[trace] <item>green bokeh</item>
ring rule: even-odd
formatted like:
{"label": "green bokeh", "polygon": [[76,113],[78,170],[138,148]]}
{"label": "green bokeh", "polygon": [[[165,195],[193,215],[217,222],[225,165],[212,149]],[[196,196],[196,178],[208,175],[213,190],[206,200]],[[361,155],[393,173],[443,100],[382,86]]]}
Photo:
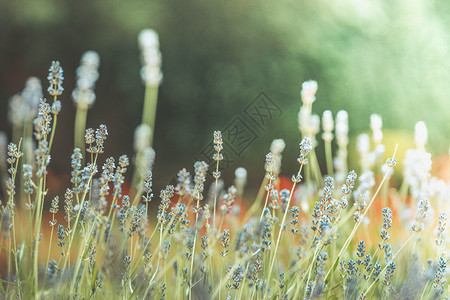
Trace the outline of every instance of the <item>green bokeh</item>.
{"label": "green bokeh", "polygon": [[242,165],[249,168],[249,180],[261,179],[264,157],[273,138],[284,138],[288,146],[284,160],[283,172],[289,176],[296,168],[297,145],[299,141],[297,114],[300,104],[300,83],[312,78],[319,82],[319,89],[313,111],[319,114],[329,108],[334,114],[341,109],[348,110],[352,137],[368,129],[370,113],[382,114],[385,129],[412,131],[417,121],[424,120],[429,128],[429,150],[435,154],[447,153],[450,145],[450,101],[449,97],[450,67],[450,3],[444,0],[362,1],[351,0],[339,1],[138,1],[1,1],[0,8],[0,97],[1,104],[0,130],[10,132],[6,107],[9,97],[23,89],[26,78],[36,75],[44,81],[51,60],[60,60],[65,72],[63,109],[57,131],[52,167],[58,173],[66,173],[72,146],[74,109],[70,95],[74,87],[76,69],[83,51],[96,50],[101,56],[100,76],[96,89],[97,101],[88,116],[88,126],[96,127],[103,122],[108,126],[110,134],[106,147],[107,155],[132,154],[133,131],[140,121],[144,88],[139,76],[140,63],[137,36],[141,29],[152,28],[158,30],[163,58],[164,81],[161,87],[156,124],[155,147],[157,158],[155,169],[156,187],[162,187],[180,168],[193,166],[193,157],[212,139],[213,130],[223,129],[262,90],[283,109],[283,114],[258,133],[259,137],[240,157],[233,168]]}

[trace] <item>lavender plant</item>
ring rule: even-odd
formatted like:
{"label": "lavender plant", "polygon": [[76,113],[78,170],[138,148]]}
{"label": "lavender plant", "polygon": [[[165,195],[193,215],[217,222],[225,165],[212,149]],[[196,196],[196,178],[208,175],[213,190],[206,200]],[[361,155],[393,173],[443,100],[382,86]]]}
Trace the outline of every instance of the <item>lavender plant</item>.
{"label": "lavender plant", "polygon": [[[80,145],[78,133],[73,153],[66,155],[72,169],[70,184],[63,195],[48,200],[48,169],[51,165],[51,152],[57,121],[61,106],[63,70],[59,62],[52,62],[48,76],[51,101],[34,99],[39,95],[38,81],[33,78],[35,92],[27,82],[27,91],[13,105],[36,105],[36,114],[29,108],[17,112],[23,126],[29,126],[30,113],[33,117],[35,152],[23,155],[29,145],[10,143],[0,165],[7,170],[4,179],[7,199],[1,199],[1,256],[7,267],[2,276],[0,291],[3,298],[36,299],[285,299],[370,299],[383,297],[409,299],[448,298],[448,251],[447,221],[450,186],[429,175],[431,155],[426,150],[426,126],[420,122],[416,127],[416,149],[408,150],[404,163],[402,187],[385,192],[396,167],[396,149],[384,164],[379,163],[384,153],[381,116],[372,114],[370,125],[373,134],[358,137],[357,149],[360,157],[348,157],[349,121],[346,111],[339,111],[334,119],[331,110],[323,113],[322,124],[327,176],[323,177],[318,166],[321,159],[315,151],[319,144],[316,138],[320,128],[320,118],[311,112],[318,86],[314,80],[303,83],[301,92],[302,104],[299,115],[299,126],[302,136],[299,145],[298,172],[290,176],[292,183],[288,189],[280,189],[282,153],[286,145],[282,139],[275,139],[265,159],[265,173],[257,195],[246,194],[247,171],[241,167],[236,170],[234,184],[224,182],[219,170],[226,148],[220,130],[213,133],[213,165],[200,161],[178,173],[176,186],[169,185],[159,192],[160,201],[154,199],[152,168],[156,152],[151,148],[158,87],[161,81],[159,44],[155,31],[142,31],[139,38],[144,64],[141,74],[146,86],[143,122],[136,130],[134,160],[123,154],[117,159],[104,156],[108,130],[106,125],[85,129],[86,111],[95,98],[92,89],[97,77],[98,56],[92,52],[85,54],[80,68],[77,89],[72,93],[77,105],[76,133],[82,129],[84,142]],[[348,171],[348,159],[357,161],[360,169]],[[133,181],[130,195],[121,188],[127,180]],[[246,211],[242,201],[248,201],[252,204]],[[150,210],[158,211],[155,219],[150,217]],[[133,180],[126,172],[134,167]],[[25,131],[23,142],[32,137]],[[23,178],[23,185],[17,185],[18,178]],[[337,149],[333,156],[334,136]],[[18,200],[27,205],[17,207]],[[376,150],[369,150],[371,141]]]}

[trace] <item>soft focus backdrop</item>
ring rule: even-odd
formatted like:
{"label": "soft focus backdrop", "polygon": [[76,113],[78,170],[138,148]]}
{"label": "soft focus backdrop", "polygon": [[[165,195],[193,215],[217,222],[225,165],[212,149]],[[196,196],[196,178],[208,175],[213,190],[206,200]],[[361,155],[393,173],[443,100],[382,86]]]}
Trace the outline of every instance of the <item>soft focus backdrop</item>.
{"label": "soft focus backdrop", "polygon": [[230,171],[241,165],[249,169],[249,181],[259,181],[263,175],[264,157],[273,138],[284,138],[287,145],[282,173],[288,176],[297,168],[296,158],[300,139],[296,117],[300,106],[300,83],[311,78],[318,81],[319,89],[313,111],[320,115],[327,108],[335,114],[340,109],[348,110],[351,137],[369,129],[370,113],[382,114],[385,131],[385,144],[408,143],[416,121],[424,120],[429,128],[429,151],[436,155],[447,153],[449,148],[450,117],[450,2],[445,0],[397,0],[285,1],[96,1],[18,0],[0,2],[0,130],[11,136],[11,128],[8,119],[8,99],[23,89],[26,79],[31,76],[39,77],[47,89],[46,74],[52,60],[60,60],[65,72],[63,107],[56,134],[56,142],[50,167],[57,176],[68,179],[73,140],[74,107],[71,96],[75,83],[75,72],[83,52],[95,49],[101,56],[100,76],[96,88],[97,101],[88,113],[88,127],[97,127],[102,123],[108,126],[110,135],[106,144],[106,155],[117,157],[121,154],[133,155],[133,129],[140,123],[144,89],[139,75],[140,55],[137,44],[137,35],[143,28],[153,28],[159,33],[163,64],[164,81],[160,89],[154,146],[157,156],[154,172],[156,191],[166,184],[181,167],[192,169],[193,159],[212,138],[213,130],[222,130],[237,116],[245,116],[243,110],[261,92],[265,92],[282,110],[281,116],[275,117],[262,129],[255,128],[258,137],[236,160]]}

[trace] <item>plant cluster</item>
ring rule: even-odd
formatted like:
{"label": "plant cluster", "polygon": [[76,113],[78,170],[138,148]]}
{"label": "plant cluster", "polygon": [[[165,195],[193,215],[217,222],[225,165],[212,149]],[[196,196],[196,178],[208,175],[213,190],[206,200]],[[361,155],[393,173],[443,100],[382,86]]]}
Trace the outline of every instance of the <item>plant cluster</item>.
{"label": "plant cluster", "polygon": [[[287,188],[281,184],[282,153],[285,147],[284,140],[274,140],[265,159],[265,173],[257,196],[244,196],[247,173],[244,168],[237,168],[235,182],[231,185],[222,181],[221,164],[226,147],[220,131],[214,131],[212,142],[215,150],[210,163],[197,161],[191,174],[186,168],[178,172],[176,185],[167,185],[155,200],[152,189],[154,153],[152,145],[158,88],[162,78],[158,37],[154,31],[146,30],[139,37],[144,65],[141,71],[146,90],[142,124],[136,129],[134,159],[130,162],[129,156],[104,157],[104,149],[108,134],[107,125],[99,125],[97,129],[85,128],[87,111],[95,102],[94,86],[98,76],[99,56],[91,51],[84,54],[78,73],[77,89],[72,93],[77,109],[74,149],[71,155],[71,182],[64,195],[48,198],[48,171],[58,116],[62,108],[63,70],[59,62],[53,62],[48,74],[50,102],[44,98],[39,80],[30,78],[23,93],[11,101],[13,118],[25,133],[18,143],[9,143],[4,164],[6,199],[2,199],[0,228],[2,233],[0,253],[7,266],[2,278],[1,293],[4,298],[131,299],[366,299],[383,297],[409,299],[448,298],[447,214],[450,190],[448,184],[430,175],[431,156],[425,149],[427,137],[425,124],[419,122],[416,128],[416,148],[407,151],[403,164],[403,182],[399,188],[389,187],[397,162],[396,151],[385,161],[381,116],[372,115],[370,125],[373,135],[360,134],[357,144],[358,158],[348,157],[349,131],[347,112],[339,111],[334,119],[331,111],[324,111],[322,119],[311,112],[318,86],[314,80],[302,84],[299,126],[302,137],[299,145],[298,170]],[[320,158],[315,152],[321,122],[327,172],[325,178],[318,167]],[[348,170],[348,159],[359,161],[359,171]],[[124,183],[130,179],[131,189],[125,193]],[[129,165],[134,165],[134,172],[127,180]],[[334,140],[338,151],[332,151]],[[158,215],[150,217],[155,208]]]}

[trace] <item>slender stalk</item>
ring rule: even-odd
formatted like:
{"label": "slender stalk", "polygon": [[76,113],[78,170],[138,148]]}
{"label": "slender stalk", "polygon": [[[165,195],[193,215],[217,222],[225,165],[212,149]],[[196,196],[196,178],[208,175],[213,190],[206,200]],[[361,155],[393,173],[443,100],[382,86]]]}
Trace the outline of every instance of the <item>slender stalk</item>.
{"label": "slender stalk", "polygon": [[145,90],[145,94],[142,119],[142,124],[146,124],[150,126],[151,130],[149,145],[151,146],[153,145],[153,141],[155,122],[157,106],[158,94],[158,86],[153,86],[147,85]]}
{"label": "slender stalk", "polygon": [[325,147],[326,161],[327,171],[328,175],[334,178],[333,162],[332,157],[332,152],[331,141],[325,141]]}
{"label": "slender stalk", "polygon": [[[403,244],[399,249],[393,256],[391,260],[391,261],[395,261],[394,260],[405,246],[406,246],[411,239],[415,236],[416,232],[414,231],[410,236]],[[372,288],[378,281],[374,281],[365,292],[365,295],[368,295],[368,293]],[[380,277],[383,275],[389,265],[390,264],[386,264],[386,265],[380,273],[379,276]]]}
{"label": "slender stalk", "polygon": [[75,121],[74,143],[74,147],[79,148],[81,151],[83,159],[85,156],[85,137],[86,124],[88,107],[86,106],[81,105],[77,105]]}
{"label": "slender stalk", "polygon": [[[193,225],[195,232],[193,246],[192,254],[191,258],[190,271],[190,275],[189,294],[189,300],[193,299],[192,298],[192,281],[194,262],[195,252],[197,236],[198,230],[194,227],[197,226],[198,218],[198,211],[196,208],[196,213],[195,222]],[[197,199],[197,208],[199,208],[199,199]]]}
{"label": "slender stalk", "polygon": [[[281,239],[281,236],[283,231],[286,218],[292,198],[297,182],[294,182],[292,187],[290,193],[288,201],[283,217],[279,231],[278,236],[275,247],[272,260],[269,269],[267,282],[267,286],[269,286],[272,273],[278,251],[279,244]],[[301,165],[298,173],[301,173],[303,165]],[[267,294],[268,293],[265,293],[265,299]]]}
{"label": "slender stalk", "polygon": [[[214,195],[213,213],[213,228],[215,231],[216,227],[216,213],[217,199],[217,195],[218,177],[216,177],[215,180],[215,187],[216,189]],[[219,166],[219,160],[217,160],[216,163],[216,173],[218,172]]]}
{"label": "slender stalk", "polygon": [[[343,253],[346,249],[355,235],[356,231],[364,219],[371,206],[382,187],[384,183],[389,176],[389,172],[388,170],[379,185],[376,191],[365,210],[363,214],[360,218],[359,221],[355,224],[351,233],[345,242],[338,255],[334,261],[332,265],[325,278],[325,282],[327,283],[332,272],[337,264]],[[398,145],[396,145],[392,158],[393,160],[395,157]]]}
{"label": "slender stalk", "polygon": [[[71,247],[77,227],[79,218],[80,218],[81,213],[81,209],[79,209],[76,217],[72,231],[72,233],[69,238],[69,241],[67,249],[68,249],[68,252],[70,252]],[[84,192],[81,200],[80,207],[80,208],[84,206],[83,205],[85,201],[86,196],[88,192],[88,187]],[[91,174],[89,178],[87,186],[90,186],[92,182],[92,180],[93,174]],[[64,270],[68,261],[68,254],[64,261],[63,268]],[[97,153],[94,160],[94,164],[96,163],[98,155],[98,153]]]}
{"label": "slender stalk", "polygon": [[[264,215],[264,212],[267,206],[268,200],[270,194],[270,190],[268,190],[266,196],[264,207],[263,207],[259,221],[260,223]],[[272,182],[272,181],[270,178],[269,181],[268,185],[270,186]]]}
{"label": "slender stalk", "polygon": [[258,193],[255,200],[253,204],[244,216],[243,219],[244,222],[257,211],[260,205],[264,195],[265,189],[266,184],[267,186],[268,181],[267,177],[267,173],[265,173],[264,178],[262,182],[258,191]]}

